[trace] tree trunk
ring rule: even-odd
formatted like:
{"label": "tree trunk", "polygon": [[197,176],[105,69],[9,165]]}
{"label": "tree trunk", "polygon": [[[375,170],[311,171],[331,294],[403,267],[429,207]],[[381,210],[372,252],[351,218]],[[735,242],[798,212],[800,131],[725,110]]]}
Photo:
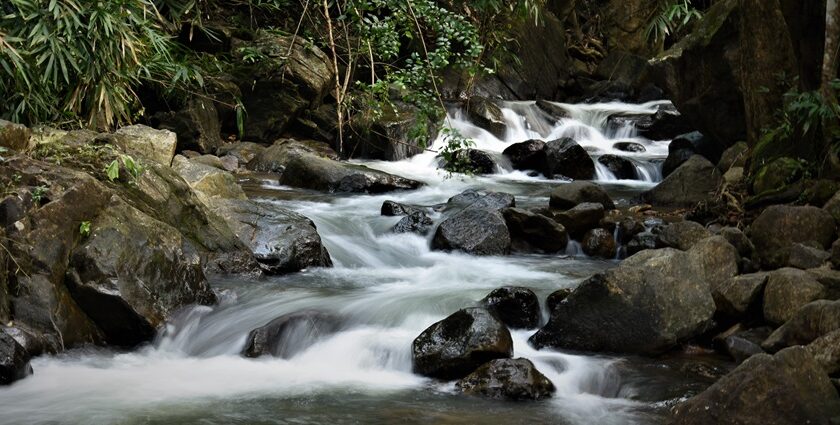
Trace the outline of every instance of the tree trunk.
{"label": "tree trunk", "polygon": [[821,94],[825,102],[836,103],[837,99],[831,87],[831,82],[838,77],[838,50],[840,50],[840,8],[837,0],[826,0],[826,19],[824,56],[821,77]]}

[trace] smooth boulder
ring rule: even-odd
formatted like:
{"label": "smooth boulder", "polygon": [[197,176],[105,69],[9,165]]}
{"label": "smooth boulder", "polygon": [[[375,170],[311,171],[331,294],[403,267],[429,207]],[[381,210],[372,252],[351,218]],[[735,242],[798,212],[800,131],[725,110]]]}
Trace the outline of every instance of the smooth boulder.
{"label": "smooth boulder", "polygon": [[501,211],[509,231],[512,242],[512,246],[514,250],[527,252],[532,251],[537,251],[549,253],[555,253],[565,250],[568,243],[568,235],[564,226],[549,218],[529,211],[517,208],[507,208]]}
{"label": "smooth boulder", "polygon": [[807,304],[799,309],[790,319],[772,333],[762,344],[762,348],[768,351],[774,352],[786,347],[797,345],[805,345],[809,344],[818,338],[831,332],[840,329],[840,301],[818,300]]}
{"label": "smooth boulder", "polygon": [[550,196],[550,207],[560,209],[570,209],[582,203],[600,203],[607,210],[615,209],[615,205],[610,197],[600,185],[590,182],[581,182],[577,181],[566,184],[562,184],[553,190]]}
{"label": "smooth boulder", "polygon": [[528,400],[539,400],[548,398],[556,391],[552,382],[535,368],[532,362],[523,358],[516,359],[498,359],[488,362],[466,377],[456,382],[456,389],[460,392],[468,395],[479,396],[492,399],[517,401]]}
{"label": "smooth boulder", "polygon": [[659,234],[660,241],[666,246],[682,250],[687,250],[700,241],[713,235],[707,229],[697,222],[691,221],[680,221],[665,226]]}
{"label": "smooth boulder", "polygon": [[250,331],[246,339],[246,343],[241,354],[246,357],[255,358],[267,355],[287,359],[304,350],[315,343],[320,339],[336,332],[341,327],[339,318],[331,314],[313,310],[306,310],[299,312],[283,315],[271,321],[265,325]]}
{"label": "smooth boulder", "polygon": [[707,159],[699,155],[693,155],[660,183],[654,188],[642,194],[642,199],[646,202],[657,206],[674,207],[690,207],[700,202],[708,200],[718,188],[722,178],[720,171]]}
{"label": "smooth boulder", "polygon": [[598,158],[598,162],[608,170],[616,178],[622,180],[637,180],[639,177],[635,164],[629,159],[615,155],[611,155],[604,155]]}
{"label": "smooth boulder", "polygon": [[480,301],[479,304],[498,317],[503,323],[511,328],[518,329],[532,329],[537,327],[540,323],[541,316],[540,303],[535,293],[527,288],[506,286],[493,291]]}
{"label": "smooth boulder", "polygon": [[546,154],[545,150],[546,142],[539,140],[530,140],[524,142],[513,144],[505,149],[503,153],[510,161],[514,169],[519,170],[531,170],[540,172],[546,168]]}
{"label": "smooth boulder", "polygon": [[432,325],[421,333],[412,343],[413,368],[415,372],[425,376],[447,380],[463,378],[488,361],[512,357],[513,345],[510,333],[503,323],[487,310],[482,308],[463,309]]}
{"label": "smooth boulder", "polygon": [[836,225],[831,215],[822,209],[806,206],[802,207],[781,205],[766,208],[753,223],[750,228],[748,234],[755,247],[758,260],[763,268],[774,269],[785,266],[789,261],[792,246],[797,243],[814,243],[823,248],[829,248],[835,239]]}
{"label": "smooth boulder", "polygon": [[575,180],[585,180],[592,179],[595,175],[595,165],[588,152],[574,140],[570,138],[564,138],[555,140],[546,143],[545,147],[546,161],[546,168],[542,171],[547,178],[564,177]]}
{"label": "smooth boulder", "polygon": [[7,385],[24,378],[33,373],[30,363],[30,355],[12,336],[0,329],[0,386]]}
{"label": "smooth boulder", "polygon": [[503,215],[498,211],[481,208],[468,208],[443,221],[438,227],[432,241],[432,248],[437,250],[450,251],[462,251],[469,254],[478,255],[505,255],[509,253],[511,248],[511,236]]}
{"label": "smooth boulder", "polygon": [[306,153],[291,156],[285,164],[285,168],[279,180],[279,184],[328,192],[381,193],[398,190],[407,190],[416,189],[423,185],[420,182],[379,171],[360,165],[341,162]]}

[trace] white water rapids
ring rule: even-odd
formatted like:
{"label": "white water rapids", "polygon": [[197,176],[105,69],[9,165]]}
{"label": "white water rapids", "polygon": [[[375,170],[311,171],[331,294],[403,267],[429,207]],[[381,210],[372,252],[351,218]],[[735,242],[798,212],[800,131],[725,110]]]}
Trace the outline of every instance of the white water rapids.
{"label": "white water rapids", "polygon": [[[425,153],[401,162],[367,162],[369,166],[427,182],[421,190],[376,196],[340,196],[306,193],[296,196],[290,188],[270,186],[279,196],[265,200],[299,211],[314,220],[336,266],[266,280],[213,279],[221,300],[219,306],[190,308],[174,318],[153,344],[125,354],[103,349],[84,349],[33,359],[34,375],[0,391],[0,424],[161,424],[292,423],[296,424],[487,423],[623,424],[660,422],[667,407],[701,386],[680,372],[680,364],[641,359],[585,355],[530,348],[526,340],[534,331],[513,331],[515,356],[529,358],[558,388],[553,399],[532,403],[493,402],[456,395],[452,383],[440,383],[411,373],[411,341],[429,325],[463,307],[470,306],[497,287],[508,285],[531,287],[543,299],[558,288],[573,287],[593,273],[612,266],[613,262],[554,256],[526,255],[486,258],[430,251],[428,238],[410,234],[392,234],[390,229],[400,217],[380,217],[379,209],[385,199],[420,205],[435,205],[470,187],[514,193],[519,205],[545,205],[554,182],[516,171],[485,177],[449,178],[435,168],[435,153]],[[653,113],[662,102],[643,105],[563,105],[572,113],[569,119],[553,120],[529,103],[510,103],[503,109],[510,129],[502,141],[453,113],[451,123],[465,136],[475,140],[476,148],[499,152],[512,143],[537,138],[548,140],[569,135],[598,154],[617,153],[635,161],[648,181],[616,181],[600,169],[599,176],[617,196],[636,193],[659,179],[658,162],[667,154],[667,143],[638,139],[631,128],[608,129],[607,118],[612,113]],[[247,359],[240,356],[248,332],[279,316],[311,308],[340,315],[344,321],[340,332],[317,340],[302,341],[302,350],[289,359]],[[647,153],[636,154],[614,151],[613,143],[629,139],[647,146]]]}

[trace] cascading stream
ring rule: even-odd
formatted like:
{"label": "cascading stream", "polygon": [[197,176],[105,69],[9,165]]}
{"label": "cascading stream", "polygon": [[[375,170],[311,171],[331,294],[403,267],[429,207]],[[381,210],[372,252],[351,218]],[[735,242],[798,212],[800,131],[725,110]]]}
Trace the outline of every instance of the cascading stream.
{"label": "cascading stream", "polygon": [[[372,167],[423,180],[428,186],[416,191],[370,196],[308,195],[306,201],[276,201],[313,219],[335,263],[335,268],[307,270],[301,273],[259,281],[216,279],[213,283],[221,298],[219,306],[190,308],[174,317],[153,344],[128,354],[104,350],[77,350],[58,356],[44,356],[32,361],[37,374],[0,391],[0,423],[185,423],[274,422],[279,415],[297,423],[337,423],[451,422],[450,416],[469,422],[587,424],[658,423],[663,407],[686,392],[661,389],[684,388],[693,384],[684,377],[657,372],[634,381],[621,373],[651,361],[572,354],[531,348],[526,341],[533,331],[513,331],[515,357],[527,357],[557,386],[556,396],[547,402],[519,404],[493,402],[454,395],[454,384],[436,382],[411,373],[411,342],[427,326],[464,307],[471,306],[491,291],[506,284],[532,288],[542,299],[557,289],[575,286],[582,280],[615,264],[611,261],[551,256],[478,257],[430,251],[428,238],[412,234],[393,234],[390,230],[400,217],[380,217],[379,210],[385,199],[422,206],[438,204],[470,187],[515,193],[518,205],[545,205],[553,185],[562,184],[516,171],[485,177],[448,178],[436,167],[435,153],[425,153],[401,162],[368,162]],[[615,140],[632,140],[650,147],[645,154],[627,154],[648,170],[647,182],[616,182],[632,188],[658,180],[655,161],[667,152],[667,144],[636,138],[628,128],[607,137],[607,118],[612,112],[650,113],[660,104],[564,106],[572,117],[556,121],[527,101],[505,105],[509,133],[501,141],[454,113],[449,122],[480,149],[500,152],[511,143],[538,137],[546,140],[572,134],[583,146],[599,149],[596,154],[613,153]],[[311,309],[334,314],[342,319],[338,332],[317,338],[299,337],[291,359],[240,357],[248,332],[282,315]],[[270,185],[266,189],[290,190]]]}

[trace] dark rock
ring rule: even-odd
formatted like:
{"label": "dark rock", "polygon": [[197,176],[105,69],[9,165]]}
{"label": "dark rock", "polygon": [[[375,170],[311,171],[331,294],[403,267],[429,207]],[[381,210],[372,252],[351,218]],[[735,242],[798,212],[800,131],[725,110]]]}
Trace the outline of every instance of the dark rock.
{"label": "dark rock", "polygon": [[657,206],[688,207],[709,199],[713,193],[717,190],[722,178],[716,167],[701,155],[694,155],[681,165],[653,189],[642,194],[642,200]]}
{"label": "dark rock", "polygon": [[568,243],[568,235],[563,225],[547,217],[517,208],[507,208],[501,211],[509,230],[513,249],[519,251],[529,251],[536,250],[549,253],[564,251]]}
{"label": "dark rock", "polygon": [[586,233],[582,241],[582,249],[588,256],[610,259],[615,258],[617,247],[612,232],[601,228],[597,228],[591,230]]}
{"label": "dark rock", "polygon": [[638,221],[635,218],[627,216],[620,219],[617,224],[617,241],[622,244],[627,244],[637,235],[646,231],[644,224]]}
{"label": "dark rock", "polygon": [[546,299],[546,306],[548,310],[550,316],[552,316],[558,305],[564,301],[573,292],[573,288],[563,288],[551,293]]}
{"label": "dark rock", "polygon": [[394,201],[386,200],[383,204],[381,208],[381,216],[407,216],[417,212],[423,212],[419,208],[409,205],[399,203]]}
{"label": "dark rock", "polygon": [[499,192],[483,192],[479,193],[472,191],[467,191],[450,199],[447,204],[449,206],[456,206],[461,205],[471,209],[486,209],[495,211],[499,211],[506,208],[511,208],[515,207],[515,197],[511,194]]}
{"label": "dark rock", "polygon": [[594,163],[586,150],[580,146],[577,142],[570,138],[563,138],[546,143],[545,149],[546,157],[546,167],[543,171],[544,175],[549,178],[561,176],[576,180],[585,180],[592,179],[595,175],[595,168]]}
{"label": "dark rock", "polygon": [[377,193],[381,193],[398,190],[409,190],[419,188],[423,183],[368,168],[364,166],[335,161],[310,154],[299,154],[290,156],[285,165],[285,169],[280,178],[279,183],[291,186],[330,192]]}
{"label": "dark rock", "polygon": [[413,367],[415,372],[423,375],[446,380],[462,378],[470,374],[483,364],[494,359],[512,357],[513,345],[510,333],[503,323],[487,310],[482,308],[463,309],[432,325],[421,333],[412,343]]}
{"label": "dark rock", "polygon": [[723,173],[734,167],[745,167],[749,154],[749,147],[746,142],[739,142],[724,151],[717,165],[719,170]]}
{"label": "dark rock", "polygon": [[651,116],[650,124],[639,129],[639,134],[647,139],[659,141],[666,140],[671,140],[680,135],[693,131],[693,127],[683,115],[675,111],[665,110],[659,110]]}
{"label": "dark rock", "polygon": [[11,336],[0,329],[0,386],[7,385],[24,378],[33,373],[30,363],[30,356],[24,348]]}
{"label": "dark rock", "polygon": [[[474,149],[463,149],[454,153],[454,161],[458,163],[459,167],[463,167],[475,174],[483,175],[496,173],[502,168],[492,153],[490,152]],[[448,164],[444,162],[441,168],[448,169]]]}
{"label": "dark rock", "polygon": [[804,270],[821,267],[830,260],[831,256],[829,252],[799,243],[796,243],[791,246],[788,261],[788,266]]}
{"label": "dark rock", "polygon": [[720,230],[720,235],[736,248],[740,256],[748,258],[752,257],[755,248],[752,242],[740,229],[732,227],[726,227]]}
{"label": "dark rock", "polygon": [[586,232],[599,226],[601,221],[605,215],[605,210],[603,205],[599,203],[584,202],[566,211],[561,212],[551,211],[549,216],[564,226],[572,237],[580,241]]}
{"label": "dark rock", "polygon": [[490,100],[482,97],[474,96],[467,101],[467,111],[469,117],[475,125],[486,130],[499,139],[503,139],[507,130],[506,122],[503,114],[500,108]]}
{"label": "dark rock", "polygon": [[790,319],[772,333],[762,344],[762,348],[770,352],[774,352],[786,347],[809,344],[818,338],[831,332],[840,329],[840,301],[817,300],[807,304],[799,309]]}
{"label": "dark rock", "polygon": [[739,364],[741,363],[753,355],[765,353],[759,344],[737,335],[733,335],[726,338],[724,342],[727,354],[728,354]]}
{"label": "dark rock", "polygon": [[541,99],[536,101],[535,104],[538,108],[546,113],[555,119],[561,119],[570,117],[570,112],[564,107],[557,103]]}
{"label": "dark rock", "polygon": [[688,250],[698,242],[713,235],[708,230],[700,224],[696,222],[686,220],[686,221],[672,223],[665,227],[659,234],[660,241],[666,246],[682,250]]}
{"label": "dark rock", "polygon": [[[398,161],[406,159],[423,152],[425,146],[431,146],[437,136],[439,124],[431,122],[422,127],[419,121],[420,114],[415,106],[398,101],[393,103],[396,109],[388,108],[383,108],[383,114],[372,121],[365,112],[355,115],[352,127],[353,131],[345,132],[345,137],[343,149],[343,157],[348,157],[392,161]],[[312,131],[322,131],[326,124],[335,127],[335,110],[334,105],[324,105],[332,107],[331,113],[320,119],[315,119]],[[330,141],[337,141],[337,134],[328,135]]]}
{"label": "dark rock", "polygon": [[681,165],[697,153],[694,145],[694,141],[702,139],[703,135],[697,132],[684,135],[673,140],[669,145],[669,153],[663,165],[663,177],[667,177]]}
{"label": "dark rock", "polygon": [[595,183],[589,182],[576,182],[566,184],[562,184],[553,190],[550,197],[550,207],[560,209],[568,209],[573,208],[582,203],[599,203],[603,205],[606,210],[610,210],[615,209],[615,205],[610,197],[602,187]]}
{"label": "dark rock", "polygon": [[639,177],[634,163],[628,159],[615,155],[604,155],[598,158],[598,162],[606,167],[617,179],[628,180],[635,180]]}
{"label": "dark rock", "polygon": [[631,256],[645,250],[655,249],[663,247],[658,236],[650,232],[643,232],[636,235],[628,242],[626,247],[627,255]]}
{"label": "dark rock", "polygon": [[780,352],[774,356],[763,354],[754,355],[702,393],[677,406],[673,420],[674,424],[717,424],[724,423],[752,425],[769,424],[828,423],[828,418],[840,416],[840,398],[827,376],[813,356],[804,347],[795,347]]}
{"label": "dark rock", "polygon": [[712,294],[719,314],[732,319],[742,319],[750,312],[761,308],[762,295],[768,279],[768,273],[754,273],[734,277],[712,288]]}
{"label": "dark rock", "polygon": [[511,244],[511,237],[504,218],[500,212],[483,208],[467,208],[442,222],[436,231],[432,243],[432,248],[436,250],[450,251],[457,250],[476,255],[505,255],[510,252]]}
{"label": "dark rock", "polygon": [[541,171],[546,168],[546,161],[545,142],[538,140],[530,140],[523,142],[514,144],[505,149],[503,153],[511,162],[514,169],[519,170],[528,170]]}
{"label": "dark rock", "polygon": [[552,347],[577,350],[638,353],[649,354],[660,353],[673,347],[677,344],[704,332],[711,321],[715,308],[705,277],[706,273],[698,257],[706,252],[685,252],[667,249],[644,251],[629,258],[616,268],[595,276],[580,284],[565,301],[556,305],[548,324],[531,337],[530,342],[538,347]]}
{"label": "dark rock", "polygon": [[243,166],[251,161],[267,148],[262,145],[250,142],[234,142],[236,143],[225,144],[217,150],[218,155],[223,156],[231,155],[238,160],[238,165]]}
{"label": "dark rock", "polygon": [[814,243],[823,248],[827,248],[835,239],[835,222],[831,215],[823,210],[813,207],[773,206],[763,211],[750,227],[748,234],[756,249],[757,259],[764,268],[773,269],[781,267],[788,263],[792,246],[796,243]]}
{"label": "dark rock", "polygon": [[434,224],[433,220],[424,213],[420,211],[416,211],[407,216],[403,217],[393,228],[393,232],[398,233],[415,233],[425,235],[431,231]]}
{"label": "dark rock", "polygon": [[[806,174],[806,168],[801,160],[793,158],[784,157],[777,158],[765,164],[754,166],[755,171],[753,172],[751,189],[753,193],[759,196],[770,196],[783,191],[792,187],[794,183],[799,183],[804,188],[799,191],[805,192],[804,185],[804,181]],[[802,192],[800,196],[805,195]]]}
{"label": "dark rock", "polygon": [[840,370],[840,331],[833,331],[816,339],[805,348],[813,355],[816,361],[820,364],[827,374],[832,375],[836,375]]}
{"label": "dark rock", "polygon": [[529,289],[521,287],[511,287],[509,286],[496,289],[479,302],[481,305],[501,320],[505,325],[515,329],[531,329],[535,328],[539,325],[541,317],[539,300],[534,292]]}
{"label": "dark rock", "polygon": [[466,377],[456,382],[456,389],[464,394],[485,397],[490,399],[519,401],[524,400],[538,400],[549,398],[555,390],[553,383],[535,368],[532,362],[523,358],[516,359],[498,359],[488,362]]}
{"label": "dark rock", "polygon": [[771,272],[764,293],[764,316],[767,321],[774,324],[781,324],[791,319],[801,307],[812,301],[822,298],[825,294],[825,287],[805,272],[797,269],[785,268]]}
{"label": "dark rock", "polygon": [[203,98],[194,98],[189,101],[183,110],[171,112],[158,112],[151,118],[151,123],[154,128],[170,130],[177,135],[177,151],[194,150],[204,154],[210,153],[215,154],[218,148],[222,146],[221,131],[221,126],[216,108],[212,100]]}
{"label": "dark rock", "polygon": [[315,343],[320,339],[336,332],[340,327],[340,319],[332,314],[311,310],[306,310],[281,316],[262,326],[251,331],[248,335],[245,346],[242,351],[243,356],[253,358],[267,355],[287,359],[292,357]]}
{"label": "dark rock", "polygon": [[830,260],[832,264],[832,266],[836,269],[840,268],[840,240],[833,242],[831,249],[831,256]]}
{"label": "dark rock", "polygon": [[637,153],[646,152],[646,148],[642,144],[634,142],[618,142],[613,145],[613,148],[619,150],[627,152],[632,152]]}

